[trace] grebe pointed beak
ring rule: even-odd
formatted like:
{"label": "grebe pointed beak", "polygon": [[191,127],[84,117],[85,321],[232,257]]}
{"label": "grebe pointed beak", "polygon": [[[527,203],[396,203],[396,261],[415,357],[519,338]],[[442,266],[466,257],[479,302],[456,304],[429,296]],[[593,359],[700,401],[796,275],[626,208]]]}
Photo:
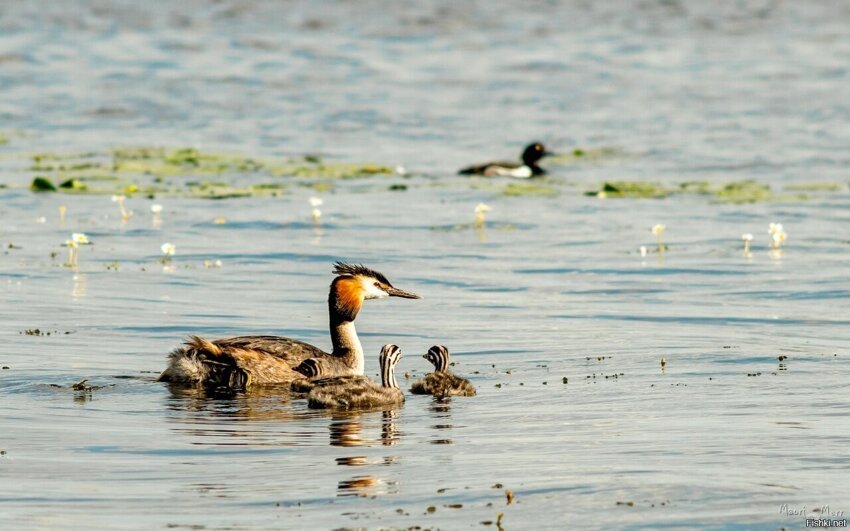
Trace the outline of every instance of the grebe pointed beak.
{"label": "grebe pointed beak", "polygon": [[389,287],[385,289],[387,295],[396,297],[412,299],[421,299],[422,297],[414,293],[402,290],[393,287]]}

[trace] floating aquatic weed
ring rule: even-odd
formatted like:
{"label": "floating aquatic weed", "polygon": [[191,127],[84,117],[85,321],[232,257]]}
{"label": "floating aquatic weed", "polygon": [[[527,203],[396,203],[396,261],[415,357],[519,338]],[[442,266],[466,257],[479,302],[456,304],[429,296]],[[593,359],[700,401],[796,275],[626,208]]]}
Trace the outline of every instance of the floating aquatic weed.
{"label": "floating aquatic weed", "polygon": [[118,203],[121,215],[121,219],[125,221],[129,219],[132,214],[126,209],[125,204],[126,196],[122,195],[112,195],[111,198],[112,201]]}
{"label": "floating aquatic weed", "polygon": [[660,361],[662,370],[663,372],[666,367],[667,361],[665,357],[662,357]]}
{"label": "floating aquatic weed", "polygon": [[311,213],[312,219],[314,223],[318,223],[322,215],[321,209],[317,208],[323,204],[323,199],[316,197],[310,197],[309,202],[312,208]]}
{"label": "floating aquatic weed", "polygon": [[224,217],[220,216],[213,219],[213,224],[221,225],[227,223],[227,219]]}
{"label": "floating aquatic weed", "polygon": [[753,235],[750,233],[746,233],[741,235],[741,239],[742,239],[744,243],[744,248],[743,253],[746,257],[751,255],[750,247],[750,243],[753,239]]}
{"label": "floating aquatic weed", "polygon": [[475,217],[475,227],[483,227],[485,223],[485,214],[493,209],[491,207],[483,203],[479,203],[474,209]]}
{"label": "floating aquatic weed", "polygon": [[53,182],[48,179],[44,177],[34,177],[30,187],[32,191],[39,192],[53,192],[57,191],[57,189]]}
{"label": "floating aquatic weed", "polygon": [[176,248],[174,244],[170,243],[165,243],[161,245],[161,250],[163,255],[160,259],[161,264],[166,264],[170,262],[171,258],[174,254]]}
{"label": "floating aquatic weed", "polygon": [[553,197],[558,195],[559,193],[557,189],[547,186],[531,183],[510,183],[503,188],[502,194],[509,197],[533,196],[536,197]]}
{"label": "floating aquatic weed", "polygon": [[221,268],[223,264],[221,260],[217,260],[204,260],[204,267],[209,269],[212,268]]}

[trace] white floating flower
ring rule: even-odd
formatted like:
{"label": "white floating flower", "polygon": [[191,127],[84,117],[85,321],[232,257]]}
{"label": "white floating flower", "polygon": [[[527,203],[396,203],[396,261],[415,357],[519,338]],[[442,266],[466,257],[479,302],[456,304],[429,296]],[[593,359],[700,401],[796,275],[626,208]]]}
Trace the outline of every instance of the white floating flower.
{"label": "white floating flower", "polygon": [[87,244],[91,243],[86,234],[82,233],[73,233],[72,236],[72,240],[77,244]]}
{"label": "white floating flower", "polygon": [[174,244],[170,243],[164,243],[161,247],[162,253],[166,256],[170,256],[174,255],[175,251],[176,248]]}
{"label": "white floating flower", "polygon": [[784,229],[781,223],[770,223],[768,232],[772,237],[772,246],[779,247],[785,242],[787,238],[787,234]]}
{"label": "white floating flower", "polygon": [[483,228],[485,221],[485,213],[491,211],[491,207],[483,203],[479,203],[475,208],[475,226],[479,228]]}
{"label": "white floating flower", "polygon": [[741,239],[746,242],[749,242],[753,240],[753,235],[750,233],[746,233],[741,235]]}
{"label": "white floating flower", "polygon": [[70,248],[75,248],[79,245],[73,240],[66,240],[65,243],[66,246]]}
{"label": "white floating flower", "polygon": [[309,202],[312,207],[317,207],[323,205],[323,201],[321,198],[315,197],[309,197]]}
{"label": "white floating flower", "polygon": [[42,217],[38,217],[36,220],[36,223],[43,224],[47,222],[47,218],[43,216]]}
{"label": "white floating flower", "polygon": [[126,199],[126,196],[122,195],[112,195],[111,198],[112,201],[115,202],[121,203],[122,202]]}
{"label": "white floating flower", "polygon": [[488,212],[492,210],[493,209],[489,206],[483,203],[479,203],[475,208],[475,213],[478,214]]}
{"label": "white floating flower", "polygon": [[407,174],[407,170],[404,166],[400,165],[397,165],[394,170],[397,175],[405,175]]}
{"label": "white floating flower", "polygon": [[648,250],[646,246],[640,246],[640,253],[641,257],[646,257],[648,253]]}
{"label": "white floating flower", "polygon": [[662,224],[657,224],[653,226],[651,230],[654,235],[659,236],[666,230],[666,226]]}
{"label": "white floating flower", "polygon": [[156,215],[160,214],[163,210],[163,206],[159,204],[152,204],[150,208],[151,212],[155,215]]}

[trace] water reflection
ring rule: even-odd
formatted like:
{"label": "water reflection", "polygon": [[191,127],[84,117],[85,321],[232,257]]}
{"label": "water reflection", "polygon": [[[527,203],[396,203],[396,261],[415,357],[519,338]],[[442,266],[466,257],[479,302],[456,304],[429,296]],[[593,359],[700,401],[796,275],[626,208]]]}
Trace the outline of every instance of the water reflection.
{"label": "water reflection", "polygon": [[80,273],[75,273],[72,278],[73,282],[72,291],[72,297],[75,299],[84,298],[87,294],[87,275]]}
{"label": "water reflection", "polygon": [[[170,395],[165,404],[168,411],[173,412],[167,418],[180,424],[174,431],[186,433],[199,437],[222,436],[233,438],[254,436],[262,432],[266,427],[259,423],[273,422],[277,423],[303,420],[311,417],[311,413],[290,407],[291,397],[288,386],[266,386],[243,393],[224,393],[197,387],[191,387],[172,384],[167,384]],[[289,440],[280,440],[280,433],[266,432],[265,436],[276,435],[276,445],[299,445],[315,434],[308,431],[287,433]],[[255,429],[234,429],[230,422],[245,422],[258,423]],[[215,444],[214,441],[204,440],[203,444]]]}
{"label": "water reflection", "polygon": [[[340,446],[353,447],[373,445],[376,441],[362,435],[364,413],[354,412],[335,413],[329,425],[332,446]],[[372,496],[389,492],[386,487],[396,485],[372,474],[360,474],[351,478],[338,481],[338,496]],[[392,446],[398,443],[400,433],[397,427],[398,410],[387,410],[381,412],[380,442],[384,446]],[[395,465],[401,461],[397,456],[384,456],[377,460],[370,460],[366,455],[356,455],[335,458],[335,463],[339,466],[363,467],[371,465],[386,466]]]}
{"label": "water reflection", "polygon": [[451,423],[451,398],[435,398],[428,408],[431,417],[438,422],[430,427],[436,430],[438,436],[428,441],[432,444],[453,444],[452,439],[444,435],[443,430],[450,430],[454,427]]}

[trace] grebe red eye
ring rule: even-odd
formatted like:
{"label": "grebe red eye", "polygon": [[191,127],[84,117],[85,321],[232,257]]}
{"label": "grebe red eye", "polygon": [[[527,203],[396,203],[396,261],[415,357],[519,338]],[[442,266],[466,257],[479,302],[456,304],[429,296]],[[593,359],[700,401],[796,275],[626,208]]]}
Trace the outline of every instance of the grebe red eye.
{"label": "grebe red eye", "polygon": [[381,288],[381,286],[379,282],[374,282],[374,286],[380,288]]}

